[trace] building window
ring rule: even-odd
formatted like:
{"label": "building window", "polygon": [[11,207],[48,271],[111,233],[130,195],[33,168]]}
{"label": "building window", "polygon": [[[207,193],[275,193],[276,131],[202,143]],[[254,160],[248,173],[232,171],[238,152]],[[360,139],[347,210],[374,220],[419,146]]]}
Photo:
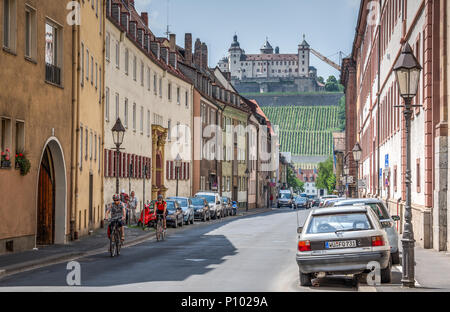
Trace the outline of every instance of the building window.
{"label": "building window", "polygon": [[116,42],[116,68],[119,69],[120,67],[120,47],[119,42]]}
{"label": "building window", "polygon": [[169,119],[168,122],[168,141],[170,142],[172,138],[171,119]]}
{"label": "building window", "polygon": [[159,96],[162,97],[162,78],[159,78]]}
{"label": "building window", "polygon": [[110,37],[109,33],[107,33],[105,39],[105,49],[106,59],[109,63],[110,59]]}
{"label": "building window", "polygon": [[15,34],[16,26],[16,0],[4,0],[3,13],[3,46],[9,50],[14,52],[16,43],[15,44],[16,36],[16,32]]}
{"label": "building window", "polygon": [[90,50],[86,49],[86,80],[89,81],[89,51]]}
{"label": "building window", "polygon": [[154,93],[156,96],[157,92],[157,76],[155,73],[154,78]]}
{"label": "building window", "polygon": [[133,80],[136,81],[137,79],[137,72],[136,74],[137,68],[137,60],[135,55],[133,58]]}
{"label": "building window", "polygon": [[61,62],[60,51],[61,44],[60,43],[60,29],[55,25],[49,22],[46,22],[45,29],[45,49],[46,71],[46,81],[59,85],[61,84],[61,71],[60,66]]}
{"label": "building window", "polygon": [[30,7],[26,6],[25,7],[25,28],[26,26],[25,33],[25,56],[31,59],[35,60],[36,58],[36,11]]}
{"label": "building window", "polygon": [[85,44],[81,43],[81,86],[84,86],[84,45]]}
{"label": "building window", "polygon": [[186,90],[185,95],[185,103],[187,109],[189,106],[189,94]]}
{"label": "building window", "polygon": [[147,67],[147,77],[148,91],[152,90],[151,89],[151,75],[150,68]]}
{"label": "building window", "polygon": [[180,105],[180,89],[181,88],[177,87],[177,104]]}
{"label": "building window", "polygon": [[417,193],[420,193],[421,191],[421,180],[420,163],[420,158],[418,158],[416,162],[416,179]]}
{"label": "building window", "polygon": [[141,60],[141,86],[144,86],[144,64]]}
{"label": "building window", "polygon": [[89,140],[89,133],[87,127],[85,130],[85,159],[87,162],[88,158],[88,150],[89,144],[88,146]]}
{"label": "building window", "polygon": [[115,116],[115,120],[117,120],[119,117],[119,105],[120,107],[119,100],[119,95],[117,92],[115,95],[115,112],[116,112]]}
{"label": "building window", "polygon": [[125,51],[125,74],[128,75],[129,73],[129,51],[127,48]]}
{"label": "building window", "polygon": [[128,128],[128,100],[129,99],[125,98],[124,111],[124,124],[125,128],[129,129]]}
{"label": "building window", "polygon": [[171,101],[171,83],[168,83],[168,100]]}
{"label": "building window", "polygon": [[95,63],[95,87],[97,90],[98,86],[98,65],[99,64]]}
{"label": "building window", "polygon": [[151,132],[151,117],[150,110],[148,110],[147,113],[147,135],[150,136]]}
{"label": "building window", "polygon": [[7,148],[11,150],[11,141],[12,137],[11,120],[7,118],[1,118],[1,126],[0,131],[1,131],[0,135],[1,140],[0,145],[1,149],[0,152],[5,152]]}
{"label": "building window", "polygon": [[108,123],[109,121],[109,106],[110,108],[109,103],[109,88],[106,88],[105,95],[105,119]]}
{"label": "building window", "polygon": [[83,137],[84,131],[83,133],[83,128],[84,127],[80,126],[80,145],[79,166],[80,170],[82,169],[83,155]]}
{"label": "building window", "polygon": [[94,59],[92,54],[91,57],[91,69],[90,67],[91,71],[91,85],[95,84],[94,83]]}
{"label": "building window", "polygon": [[133,130],[136,131],[136,103],[134,103],[133,106]]}
{"label": "building window", "polygon": [[16,154],[21,153],[23,153],[25,150],[25,125],[23,121],[17,121],[16,119],[16,123],[15,144]]}
{"label": "building window", "polygon": [[144,121],[143,123],[144,117],[144,110],[143,106],[141,106],[140,115],[141,115],[140,118],[140,131],[142,135],[144,131]]}

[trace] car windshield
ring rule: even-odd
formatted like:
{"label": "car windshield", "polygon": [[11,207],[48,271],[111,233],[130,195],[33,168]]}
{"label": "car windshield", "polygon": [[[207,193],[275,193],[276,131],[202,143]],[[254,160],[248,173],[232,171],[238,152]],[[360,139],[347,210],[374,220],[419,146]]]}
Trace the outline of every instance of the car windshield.
{"label": "car windshield", "polygon": [[296,202],[306,202],[306,199],[302,197],[298,198],[296,198]]}
{"label": "car windshield", "polygon": [[168,210],[172,211],[176,209],[175,207],[175,203],[172,201],[167,201],[167,210]]}
{"label": "car windshield", "polygon": [[203,206],[204,204],[204,200],[201,198],[191,198],[192,205],[197,206]]}
{"label": "car windshield", "polygon": [[368,219],[366,213],[344,213],[340,214],[323,215],[313,216],[310,222],[307,230],[307,234],[313,234],[332,233],[340,231],[344,232],[347,231],[351,231],[366,230],[373,229],[371,224]]}
{"label": "car windshield", "polygon": [[206,199],[208,203],[215,203],[215,196],[211,195],[198,195],[198,197],[204,198]]}
{"label": "car windshield", "polygon": [[223,202],[226,204],[228,204],[228,199],[227,198],[223,198]]}
{"label": "car windshield", "polygon": [[280,199],[289,199],[291,198],[291,194],[289,193],[281,193],[280,195]]}

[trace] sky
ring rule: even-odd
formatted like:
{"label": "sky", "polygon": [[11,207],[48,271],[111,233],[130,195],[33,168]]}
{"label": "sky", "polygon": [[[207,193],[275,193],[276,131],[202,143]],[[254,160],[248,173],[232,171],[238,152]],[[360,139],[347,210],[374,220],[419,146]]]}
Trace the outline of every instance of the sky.
{"label": "sky", "polygon": [[[177,35],[177,45],[184,47],[184,33],[192,33],[194,43],[197,38],[208,45],[209,59],[209,67],[215,67],[220,59],[226,57],[235,32],[241,47],[248,54],[258,54],[267,37],[273,47],[280,46],[280,53],[297,53],[298,45],[302,42],[304,34],[311,47],[335,62],[339,62],[338,52],[342,51],[346,57],[351,52],[359,10],[360,0],[229,0],[225,1],[213,0],[135,0],[136,7],[139,12],[149,12],[149,27],[155,35],[159,37],[165,36],[167,24],[171,25],[169,30]],[[334,74],[339,79],[339,72],[314,56],[311,56],[311,65],[317,68],[319,76],[327,77]]]}

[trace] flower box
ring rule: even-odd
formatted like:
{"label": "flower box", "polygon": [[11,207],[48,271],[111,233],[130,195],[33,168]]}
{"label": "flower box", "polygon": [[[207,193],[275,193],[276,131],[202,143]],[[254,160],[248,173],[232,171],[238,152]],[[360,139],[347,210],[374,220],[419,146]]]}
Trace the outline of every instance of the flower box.
{"label": "flower box", "polygon": [[1,162],[1,168],[11,168],[11,162],[9,161],[4,160],[2,161]]}

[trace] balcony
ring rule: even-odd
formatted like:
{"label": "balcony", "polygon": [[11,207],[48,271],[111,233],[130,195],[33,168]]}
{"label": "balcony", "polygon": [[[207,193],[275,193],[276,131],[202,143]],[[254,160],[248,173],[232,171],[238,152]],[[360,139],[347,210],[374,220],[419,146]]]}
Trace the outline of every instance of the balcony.
{"label": "balcony", "polygon": [[46,81],[52,83],[52,84],[61,85],[61,69],[58,67],[54,65],[46,63],[46,70],[45,77]]}

